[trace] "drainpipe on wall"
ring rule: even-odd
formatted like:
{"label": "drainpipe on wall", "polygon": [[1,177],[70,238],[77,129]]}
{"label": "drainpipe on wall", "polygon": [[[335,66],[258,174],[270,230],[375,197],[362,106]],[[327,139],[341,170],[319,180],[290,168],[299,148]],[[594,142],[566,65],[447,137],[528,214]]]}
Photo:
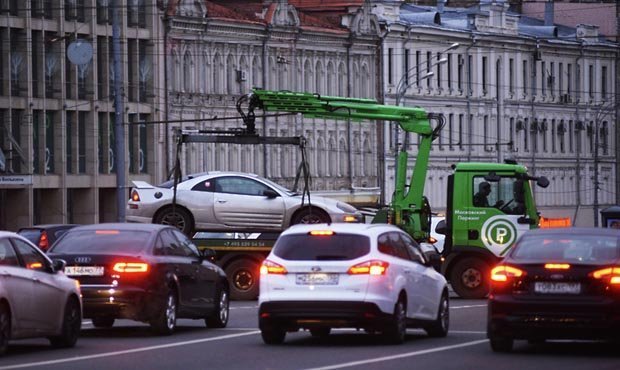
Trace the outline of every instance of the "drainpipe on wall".
{"label": "drainpipe on wall", "polygon": [[168,41],[169,23],[170,19],[166,12],[163,19],[164,27],[164,41],[163,39],[164,47],[164,98],[165,120],[164,131],[165,129],[164,140],[165,170],[166,180],[170,172],[169,127],[169,107],[168,66]]}
{"label": "drainpipe on wall", "polygon": [[472,88],[472,66],[470,62],[470,49],[475,46],[477,40],[474,34],[472,32],[471,39],[471,43],[466,49],[465,57],[466,59],[467,73],[466,98],[467,116],[468,134],[467,132],[468,139],[468,143],[467,162],[471,161],[472,151],[473,146],[471,145],[472,143],[473,133],[472,135],[473,123],[471,117],[471,96],[473,92],[471,88]]}
{"label": "drainpipe on wall", "polygon": [[[384,121],[379,121],[377,132],[378,133],[377,138],[378,147],[377,156],[379,164],[378,169],[378,179],[380,183],[380,206],[386,205],[386,196],[385,191],[387,183],[387,168],[385,140],[385,133],[386,125]],[[389,25],[388,25],[384,34],[379,37],[376,58],[376,69],[378,77],[376,81],[376,90],[380,104],[385,104],[386,100],[386,94],[383,76],[384,66],[383,60],[384,46],[384,41],[389,33]]]}
{"label": "drainpipe on wall", "polygon": [[[267,44],[271,37],[272,29],[270,23],[266,28],[266,35],[263,41],[262,50],[262,63],[263,67],[262,72],[262,84],[264,89],[268,89],[267,82],[268,58],[268,48]],[[267,150],[267,145],[263,143],[263,163],[264,169],[263,174],[265,178],[270,178],[270,173],[268,165],[268,160],[269,158]],[[267,119],[263,114],[262,121],[263,131],[263,135],[267,135]]]}
{"label": "drainpipe on wall", "polygon": [[[347,157],[349,172],[349,185],[350,193],[353,193],[353,173],[352,148],[352,144],[353,142],[352,137],[351,120],[347,118],[347,128],[348,144]],[[352,97],[351,68],[351,49],[353,42],[353,36],[351,32],[347,41],[346,49],[347,69],[347,97]]]}
{"label": "drainpipe on wall", "polygon": [[[576,182],[576,206],[573,218],[573,225],[576,226],[577,217],[581,204],[581,183],[580,179],[581,173],[581,160],[580,156],[581,148],[581,130],[577,130],[576,126],[579,121],[579,101],[577,97],[575,100],[575,120],[573,129],[573,133],[569,132],[569,135],[575,134],[576,163],[576,170],[575,174]],[[576,59],[575,64],[575,68],[581,71],[578,76],[581,81],[582,75],[584,72],[579,63],[583,57],[584,51],[584,41],[580,40],[580,50],[579,55]],[[580,80],[579,83],[579,89],[577,89],[577,94],[581,94],[583,87]]]}

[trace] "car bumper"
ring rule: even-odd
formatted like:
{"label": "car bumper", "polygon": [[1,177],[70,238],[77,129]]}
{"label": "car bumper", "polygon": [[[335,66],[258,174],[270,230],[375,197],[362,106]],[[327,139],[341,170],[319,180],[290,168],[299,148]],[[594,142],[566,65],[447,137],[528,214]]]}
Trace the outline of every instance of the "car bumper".
{"label": "car bumper", "polygon": [[382,330],[392,317],[382,312],[376,304],[368,302],[335,301],[323,302],[294,301],[262,302],[259,307],[259,328],[276,326],[288,330],[297,330],[301,328],[327,327],[346,327],[361,328],[369,330]]}
{"label": "car bumper", "polygon": [[141,321],[146,321],[153,317],[157,314],[158,307],[162,307],[164,299],[158,295],[139,287],[126,287],[120,288],[111,286],[95,285],[82,285],[81,290],[83,301],[84,318],[105,317],[123,318]]}
{"label": "car bumper", "polygon": [[495,297],[489,300],[488,309],[488,323],[487,330],[488,336],[500,336],[521,339],[543,338],[548,339],[601,339],[618,337],[620,330],[620,300],[605,298],[589,301],[532,301],[518,300],[511,297]]}

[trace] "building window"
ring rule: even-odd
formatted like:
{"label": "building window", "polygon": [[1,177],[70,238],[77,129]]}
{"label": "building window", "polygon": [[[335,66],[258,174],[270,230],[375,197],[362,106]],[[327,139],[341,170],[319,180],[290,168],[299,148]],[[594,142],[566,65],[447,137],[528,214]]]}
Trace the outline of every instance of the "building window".
{"label": "building window", "polygon": [[487,95],[488,89],[488,57],[484,56],[482,58],[482,93],[483,95]]}
{"label": "building window", "polygon": [[528,69],[528,62],[529,61],[525,60],[522,63],[522,77],[523,85],[522,83],[523,89],[523,96],[526,97],[528,93],[528,82],[529,78]]}
{"label": "building window", "polygon": [[393,83],[393,48],[388,48],[388,84],[392,85]]}
{"label": "building window", "polygon": [[567,64],[567,72],[566,70],[567,76],[567,80],[566,93],[570,96],[572,92],[573,79],[572,74],[572,64],[568,63],[570,64]]}
{"label": "building window", "polygon": [[557,132],[559,145],[559,149],[561,153],[565,153],[565,136],[566,128],[564,120],[561,120],[557,128]]}
{"label": "building window", "polygon": [[514,94],[514,60],[515,59],[511,58],[509,60],[509,92],[511,95]]}
{"label": "building window", "polygon": [[454,114],[450,113],[448,119],[448,142],[449,148],[450,150],[454,150],[453,143],[454,145]]}
{"label": "building window", "polygon": [[543,153],[548,151],[547,142],[547,127],[548,123],[547,119],[543,119],[541,123],[540,121],[540,126],[539,130],[541,134],[542,140]]}
{"label": "building window", "polygon": [[442,63],[438,63],[441,59],[441,53],[437,53],[437,64],[436,68],[437,68],[436,72],[437,78],[437,87],[440,92],[442,88]]}
{"label": "building window", "polygon": [[469,54],[467,62],[467,86],[468,90],[467,95],[471,96],[473,94],[473,90],[472,86],[473,82],[473,78],[472,74],[473,68],[473,56]]}
{"label": "building window", "polygon": [[45,132],[44,128],[45,126],[43,120],[43,111],[38,110],[34,110],[32,114],[33,136],[32,158],[33,172],[35,174],[39,174],[43,173],[42,163],[41,158],[41,154],[45,152],[42,149],[44,136]]}
{"label": "building window", "polygon": [[[404,61],[404,77],[403,75],[404,82],[404,86],[402,86],[403,90],[406,90],[409,86],[409,72],[410,68],[409,61],[409,55],[410,51],[407,49],[405,49],[404,58],[403,63]],[[396,94],[400,93],[398,90]]]}
{"label": "building window", "polygon": [[609,135],[608,128],[608,122],[604,121],[601,126],[599,130],[600,141],[599,145],[601,146],[603,150],[603,154],[606,155],[608,154],[608,147],[609,149],[608,140]]}
{"label": "building window", "polygon": [[77,139],[78,148],[77,152],[78,156],[78,173],[82,174],[86,173],[86,130],[87,120],[89,112],[81,111],[78,114],[78,130],[77,134],[78,140]]}
{"label": "building window", "polygon": [[[425,75],[429,73],[427,72],[430,72],[430,69],[432,57],[432,52],[427,52],[426,59],[426,66]],[[427,83],[426,85],[429,90],[430,90],[432,77],[430,76],[428,77],[426,77]]]}
{"label": "building window", "polygon": [[[152,135],[152,128],[143,123],[150,120],[150,115],[146,114],[140,114],[140,124],[138,127],[139,144],[138,157],[138,169],[139,173],[149,173],[148,168],[148,158],[149,160],[148,151],[149,146],[148,143],[148,137]],[[249,164],[249,158],[247,162]]]}
{"label": "building window", "polygon": [[551,149],[552,153],[555,153],[556,151],[556,121],[557,120],[553,119],[551,121]]}
{"label": "building window", "polygon": [[65,128],[66,150],[65,156],[66,156],[66,171],[69,175],[74,173],[73,167],[74,153],[75,146],[74,144],[75,138],[74,134],[75,118],[75,112],[66,112],[66,124]]}
{"label": "building window", "polygon": [[604,102],[605,101],[607,100],[608,86],[607,75],[607,68],[606,66],[602,66],[601,71],[601,98]]}
{"label": "building window", "polygon": [[569,123],[568,131],[569,145],[569,152],[571,152],[572,153],[574,149],[573,144],[573,137],[575,134],[574,125],[572,120],[570,120]]}
{"label": "building window", "polygon": [[457,82],[457,87],[460,93],[463,89],[463,69],[465,62],[462,55],[458,54],[458,63]]}
{"label": "building window", "polygon": [[509,147],[511,151],[514,151],[515,148],[513,147],[515,146],[514,139],[514,135],[515,125],[514,127],[515,120],[512,116],[509,121]]}
{"label": "building window", "polygon": [[529,121],[526,117],[523,121],[523,125],[522,129],[523,135],[523,143],[524,151],[529,151],[529,142],[528,137],[529,139],[528,125]]}
{"label": "building window", "polygon": [[588,74],[589,78],[588,91],[588,95],[591,101],[592,100],[594,99],[594,67],[591,63],[588,68],[589,68]]}
{"label": "building window", "polygon": [[545,68],[546,68],[545,63],[546,62],[541,62],[541,92],[543,97],[545,97],[546,96],[547,84],[546,78],[547,74]]}
{"label": "building window", "polygon": [[447,55],[447,86],[451,93],[453,86],[452,81],[453,73],[452,75],[453,61],[452,55],[451,53]]}
{"label": "building window", "polygon": [[564,94],[564,80],[563,76],[564,72],[563,63],[559,63],[558,66],[558,93],[561,97],[562,94]]}
{"label": "building window", "polygon": [[551,97],[555,97],[555,64],[554,62],[550,62],[550,69],[547,80]]}
{"label": "building window", "polygon": [[483,120],[483,139],[484,151],[488,151],[489,150],[488,146],[489,134],[489,117],[488,115],[484,115]]}
{"label": "building window", "polygon": [[464,124],[464,114],[459,114],[459,120],[458,137],[458,141],[459,149],[462,150],[463,150],[464,146],[463,140]]}
{"label": "building window", "polygon": [[420,80],[421,64],[421,51],[417,50],[419,51],[416,51],[416,57],[415,55],[416,61],[415,59],[416,65],[415,71],[416,75],[416,85],[418,88],[420,84]]}

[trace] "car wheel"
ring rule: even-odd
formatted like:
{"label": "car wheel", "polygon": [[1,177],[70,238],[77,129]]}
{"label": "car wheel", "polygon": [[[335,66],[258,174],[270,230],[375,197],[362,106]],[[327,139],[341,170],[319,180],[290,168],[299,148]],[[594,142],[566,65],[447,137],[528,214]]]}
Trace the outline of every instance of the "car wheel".
{"label": "car wheel", "polygon": [[331,221],[330,217],[323,211],[319,209],[307,207],[297,212],[292,220],[290,225],[297,224],[311,224],[326,223],[330,223]]}
{"label": "car wheel", "polygon": [[383,331],[383,335],[386,342],[393,344],[401,344],[404,342],[406,334],[406,305],[402,299],[398,299],[400,300],[395,304],[394,313],[392,316],[391,321]]}
{"label": "car wheel", "polygon": [[466,258],[457,262],[452,269],[450,276],[450,282],[453,289],[461,298],[470,299],[477,299],[486,297],[489,290],[488,285],[489,265],[485,262],[477,258]]}
{"label": "car wheel", "polygon": [[158,213],[154,223],[167,225],[175,227],[183,233],[187,235],[191,238],[193,231],[193,221],[190,212],[185,209],[181,207],[177,206],[173,213],[173,209],[170,205]]}
{"label": "car wheel", "polygon": [[4,304],[0,304],[0,355],[2,355],[6,352],[11,334],[11,316],[10,311],[7,305],[3,303]]}
{"label": "car wheel", "polygon": [[224,288],[219,290],[219,297],[215,306],[215,309],[213,313],[205,319],[206,327],[215,328],[223,328],[227,326],[229,315],[229,295],[228,291]]}
{"label": "car wheel", "polygon": [[60,336],[50,337],[49,339],[53,347],[60,348],[67,348],[75,346],[81,329],[81,319],[82,321],[80,304],[76,298],[72,297],[68,301],[65,307],[61,332]]}
{"label": "car wheel", "polygon": [[445,293],[443,293],[439,305],[437,317],[435,321],[429,326],[424,329],[430,337],[444,337],[448,334],[449,326],[449,300],[448,295]]}
{"label": "car wheel", "polygon": [[159,314],[155,318],[151,320],[150,325],[154,332],[161,335],[171,335],[174,331],[176,327],[177,301],[176,295],[174,290],[170,290],[167,295],[163,306]]}
{"label": "car wheel", "polygon": [[320,338],[329,336],[331,329],[330,327],[322,327],[320,328],[310,329],[310,332],[311,336]]}
{"label": "car wheel", "polygon": [[230,297],[234,300],[253,300],[258,297],[259,289],[258,279],[259,277],[259,266],[258,262],[246,259],[242,259],[233,262],[226,267],[225,271],[231,286],[230,291]]}
{"label": "car wheel", "polygon": [[92,318],[92,322],[94,327],[99,328],[111,328],[113,325],[115,321],[115,317],[95,317],[97,318]]}
{"label": "car wheel", "polygon": [[273,345],[274,344],[281,344],[285,341],[286,331],[278,327],[274,326],[270,326],[265,328],[261,328],[261,336],[265,344]]}
{"label": "car wheel", "polygon": [[512,351],[514,340],[509,337],[502,337],[494,335],[491,335],[489,338],[491,349],[495,352],[502,352],[507,353]]}

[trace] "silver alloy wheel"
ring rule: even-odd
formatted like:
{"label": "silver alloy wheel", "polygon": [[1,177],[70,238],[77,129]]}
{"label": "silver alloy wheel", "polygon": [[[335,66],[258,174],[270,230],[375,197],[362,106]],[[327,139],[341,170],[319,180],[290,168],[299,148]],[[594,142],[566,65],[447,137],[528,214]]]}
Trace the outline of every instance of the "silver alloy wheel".
{"label": "silver alloy wheel", "polygon": [[175,213],[169,212],[171,213],[166,213],[162,218],[161,220],[161,224],[165,225],[172,226],[180,230],[184,230],[185,228],[185,221],[183,217],[179,213],[173,212]]}
{"label": "silver alloy wheel", "polygon": [[228,319],[229,311],[229,302],[228,295],[227,291],[223,290],[222,291],[220,296],[219,309],[219,316],[220,320],[222,323],[226,323]]}
{"label": "silver alloy wheel", "polygon": [[469,288],[474,289],[481,285],[482,281],[482,276],[481,272],[477,269],[473,268],[469,268],[462,272],[462,279],[463,284]]}
{"label": "silver alloy wheel", "polygon": [[323,223],[324,221],[322,217],[317,213],[311,213],[313,214],[308,214],[304,216],[300,219],[300,224],[314,224]]}
{"label": "silver alloy wheel", "polygon": [[447,332],[449,325],[449,302],[447,298],[443,298],[440,309],[441,309],[440,316],[440,321],[442,329],[443,329]]}
{"label": "silver alloy wheel", "polygon": [[175,298],[173,294],[169,294],[167,301],[166,307],[165,311],[166,323],[167,328],[171,331],[175,328],[176,320],[176,305]]}

